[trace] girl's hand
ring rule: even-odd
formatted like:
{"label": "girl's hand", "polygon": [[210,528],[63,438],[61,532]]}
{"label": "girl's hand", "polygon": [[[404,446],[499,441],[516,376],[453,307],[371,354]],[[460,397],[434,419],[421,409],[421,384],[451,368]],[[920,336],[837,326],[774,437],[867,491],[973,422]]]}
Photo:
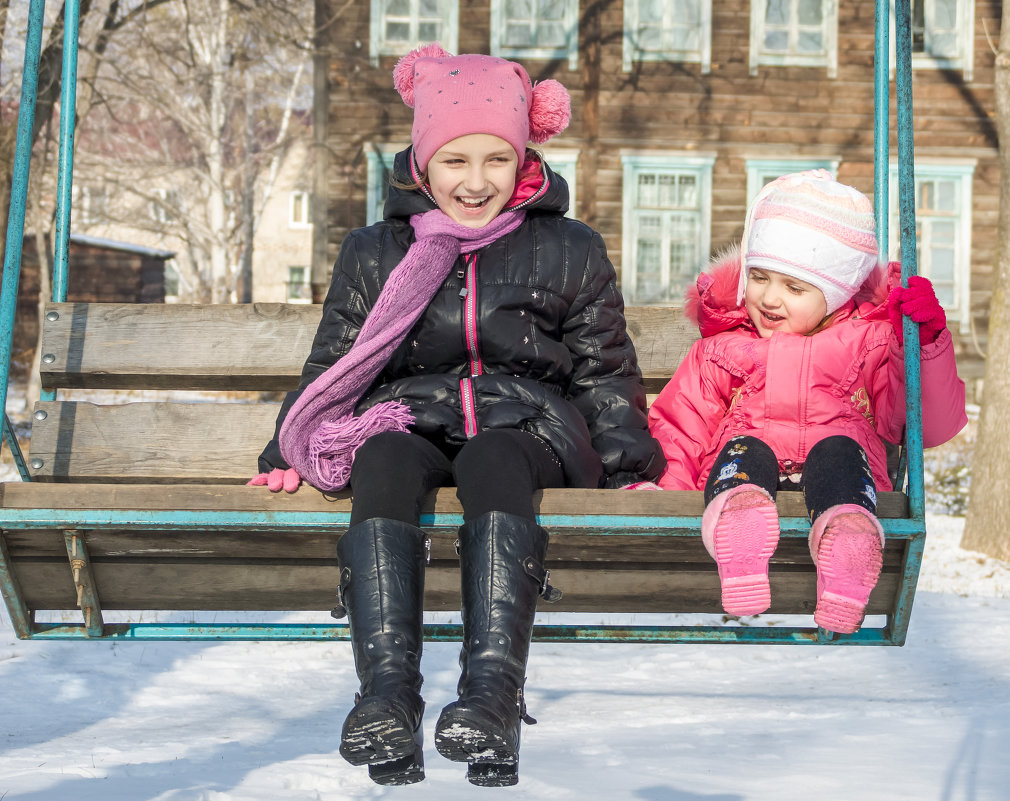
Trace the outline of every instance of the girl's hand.
{"label": "girl's hand", "polygon": [[247,482],[246,486],[266,486],[272,492],[277,492],[282,489],[289,494],[295,492],[301,484],[301,478],[294,468],[283,469],[275,468],[268,473],[260,473]]}
{"label": "girl's hand", "polygon": [[910,276],[907,287],[896,287],[889,295],[887,304],[890,320],[899,344],[903,344],[903,316],[908,316],[919,325],[919,339],[921,345],[932,344],[946,327],[946,318],[944,310],[937,299],[931,282],[926,278],[919,276]]}

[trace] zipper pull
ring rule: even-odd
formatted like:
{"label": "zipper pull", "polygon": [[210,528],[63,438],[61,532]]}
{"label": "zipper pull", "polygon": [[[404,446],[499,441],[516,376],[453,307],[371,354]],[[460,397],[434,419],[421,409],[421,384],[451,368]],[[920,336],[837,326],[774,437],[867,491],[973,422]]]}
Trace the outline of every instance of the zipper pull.
{"label": "zipper pull", "polygon": [[468,294],[468,290],[465,286],[459,291],[458,296],[461,299],[465,299]]}

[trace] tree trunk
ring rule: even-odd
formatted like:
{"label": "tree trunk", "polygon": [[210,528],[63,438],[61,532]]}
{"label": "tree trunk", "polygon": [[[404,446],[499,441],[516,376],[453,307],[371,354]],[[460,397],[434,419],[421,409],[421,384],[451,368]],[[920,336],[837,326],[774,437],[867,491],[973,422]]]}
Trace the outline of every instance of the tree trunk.
{"label": "tree trunk", "polygon": [[1010,179],[1010,3],[1003,3],[1001,29],[1000,45],[995,62],[995,103],[1001,177],[998,231],[998,255],[994,270],[990,308],[987,359],[979,427],[972,467],[973,477],[962,544],[963,548],[979,551],[996,558],[1010,561],[1010,471],[1005,470],[1005,443],[1010,440],[1010,415],[1006,414],[1004,403],[1010,392],[1010,311]]}

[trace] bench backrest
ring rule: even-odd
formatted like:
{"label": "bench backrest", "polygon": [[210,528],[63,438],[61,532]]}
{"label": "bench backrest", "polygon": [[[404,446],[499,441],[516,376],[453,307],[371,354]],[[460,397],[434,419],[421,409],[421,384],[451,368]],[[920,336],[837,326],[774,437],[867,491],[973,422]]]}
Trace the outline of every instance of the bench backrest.
{"label": "bench backrest", "polygon": [[[258,394],[236,399],[236,392],[281,392],[295,387],[322,311],[319,305],[252,304],[248,305],[166,305],[64,303],[47,306],[42,343],[41,381],[44,389],[137,390],[135,402],[124,403],[122,396],[101,404],[101,392],[88,392],[86,401],[60,400],[41,402],[35,413],[29,463],[34,478],[41,481],[164,482],[241,483],[249,478],[259,452],[272,435],[279,396],[266,401]],[[629,330],[638,352],[647,392],[659,392],[698,335],[676,307],[630,307],[627,312]],[[212,393],[196,399],[145,401],[144,390],[188,390]]]}

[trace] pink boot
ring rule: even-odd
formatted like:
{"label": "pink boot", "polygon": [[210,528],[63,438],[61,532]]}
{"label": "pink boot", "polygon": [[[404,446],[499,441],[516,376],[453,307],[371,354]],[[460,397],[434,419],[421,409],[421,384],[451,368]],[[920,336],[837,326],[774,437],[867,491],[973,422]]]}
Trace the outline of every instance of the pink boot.
{"label": "pink boot", "polygon": [[833,506],[819,516],[811,529],[809,541],[811,555],[817,569],[817,597],[814,618],[818,626],[837,633],[850,634],[858,630],[862,622],[869,597],[878,580],[881,571],[884,534],[879,521],[863,507],[852,504]]}
{"label": "pink boot", "polygon": [[754,484],[744,484],[724,492],[714,498],[704,511],[701,529],[703,544],[717,562],[722,592],[721,598],[724,611],[734,615],[753,615],[766,611],[770,604],[770,587],[767,567],[779,540],[779,526],[776,506],[769,493]]}

